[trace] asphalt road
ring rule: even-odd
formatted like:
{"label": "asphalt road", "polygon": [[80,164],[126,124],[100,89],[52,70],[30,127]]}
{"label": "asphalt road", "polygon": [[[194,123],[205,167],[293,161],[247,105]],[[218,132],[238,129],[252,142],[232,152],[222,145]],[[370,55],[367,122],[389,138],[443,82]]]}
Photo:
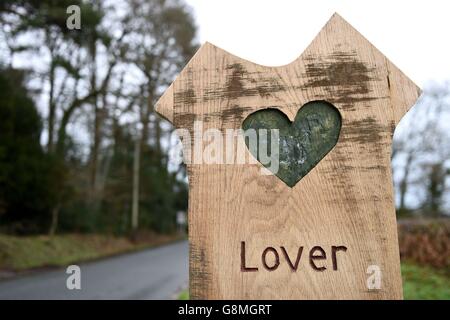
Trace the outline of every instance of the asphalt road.
{"label": "asphalt road", "polygon": [[0,282],[0,299],[173,299],[182,288],[187,286],[188,278],[188,242],[184,241],[173,244],[134,253],[126,254],[90,263],[80,264],[81,274],[81,290],[68,290],[66,286],[67,275],[65,269],[61,269],[35,273]]}

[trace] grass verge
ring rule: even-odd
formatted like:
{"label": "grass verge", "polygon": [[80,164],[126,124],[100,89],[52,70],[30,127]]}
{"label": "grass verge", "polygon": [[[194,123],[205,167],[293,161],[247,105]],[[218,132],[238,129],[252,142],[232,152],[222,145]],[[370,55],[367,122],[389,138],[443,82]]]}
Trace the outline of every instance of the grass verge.
{"label": "grass verge", "polygon": [[88,234],[73,234],[57,235],[52,237],[46,236],[28,236],[22,237],[0,234],[0,270],[5,274],[45,267],[66,266],[72,263],[92,260],[113,255],[168,243],[182,238],[176,235],[160,235],[152,233],[146,233],[139,236],[134,240],[124,237],[116,237],[108,235]]}
{"label": "grass verge", "polygon": [[450,276],[443,271],[434,269],[429,267],[418,266],[410,263],[402,263],[402,273],[404,297],[405,300],[450,300]]}
{"label": "grass verge", "polygon": [[[402,263],[401,267],[402,273],[404,297],[405,300],[450,300],[450,276],[445,274],[443,271],[427,267],[418,266],[410,263]],[[181,292],[178,297],[179,300],[189,300],[189,294],[187,289]]]}

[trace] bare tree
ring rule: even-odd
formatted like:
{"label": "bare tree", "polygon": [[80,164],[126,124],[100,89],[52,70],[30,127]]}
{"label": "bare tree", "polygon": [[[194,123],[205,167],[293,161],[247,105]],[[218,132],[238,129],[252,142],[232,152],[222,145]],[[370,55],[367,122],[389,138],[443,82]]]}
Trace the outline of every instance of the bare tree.
{"label": "bare tree", "polygon": [[[411,188],[420,189],[423,196],[420,200],[423,206],[430,196],[429,191],[446,181],[437,179],[437,173],[446,171],[445,164],[450,157],[450,149],[448,124],[450,120],[450,83],[440,85],[434,84],[425,89],[424,94],[416,105],[401,123],[401,127],[395,135],[392,154],[394,173],[397,177],[396,186],[398,193],[398,211],[403,213],[408,211],[407,196]],[[432,211],[437,208],[428,206],[428,209]]]}

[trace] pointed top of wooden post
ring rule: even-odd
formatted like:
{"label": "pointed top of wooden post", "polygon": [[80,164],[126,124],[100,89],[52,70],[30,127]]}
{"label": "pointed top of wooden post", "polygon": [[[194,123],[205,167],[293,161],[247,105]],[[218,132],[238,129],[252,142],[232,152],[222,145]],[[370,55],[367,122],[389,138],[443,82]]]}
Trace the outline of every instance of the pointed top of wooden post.
{"label": "pointed top of wooden post", "polygon": [[[390,89],[391,98],[393,105],[396,109],[394,112],[395,123],[398,123],[402,117],[414,104],[421,93],[421,89],[399,69],[386,57],[368,40],[340,15],[335,12],[306,49],[297,59],[287,65],[267,68],[281,68],[286,67],[309,55],[319,53],[325,49],[334,45],[341,48],[342,53],[347,53],[357,51],[365,48],[365,51],[383,57],[385,61],[385,67],[387,71],[387,76],[386,80]],[[156,112],[169,121],[173,123],[174,93],[174,83],[181,77],[177,77],[171,85],[166,90],[157,102],[155,106]],[[205,42],[198,50],[194,56],[180,74],[189,66],[194,59],[199,59],[211,49],[219,50],[240,60],[247,63],[252,63],[248,61],[235,56],[209,42]]]}

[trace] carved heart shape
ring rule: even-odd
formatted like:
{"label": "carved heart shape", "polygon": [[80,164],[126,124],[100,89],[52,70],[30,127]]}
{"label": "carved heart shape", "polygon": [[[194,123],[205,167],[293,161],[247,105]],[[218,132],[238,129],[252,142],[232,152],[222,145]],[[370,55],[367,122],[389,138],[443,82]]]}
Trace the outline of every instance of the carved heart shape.
{"label": "carved heart shape", "polygon": [[[245,139],[247,147],[256,159],[290,187],[292,187],[305,176],[331,151],[338,141],[341,128],[341,116],[336,107],[326,101],[313,101],[307,103],[300,108],[293,122],[280,110],[271,108],[257,111],[249,115],[244,121],[242,126],[244,130],[255,129],[258,143],[252,146],[249,139]],[[270,129],[278,129],[278,139],[279,153],[272,154],[271,143]],[[278,161],[278,167],[267,161],[261,161],[261,157],[266,155],[273,159],[273,155]]]}

